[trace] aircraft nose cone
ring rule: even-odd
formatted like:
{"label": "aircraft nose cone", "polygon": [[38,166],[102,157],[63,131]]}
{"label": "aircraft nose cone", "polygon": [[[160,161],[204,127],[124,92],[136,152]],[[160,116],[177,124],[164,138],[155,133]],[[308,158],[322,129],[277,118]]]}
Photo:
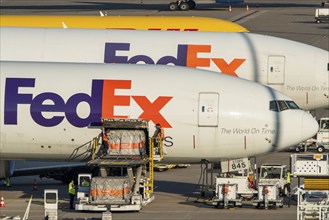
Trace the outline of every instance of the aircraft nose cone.
{"label": "aircraft nose cone", "polygon": [[319,126],[317,122],[310,114],[306,113],[304,113],[302,117],[302,129],[301,140],[304,141],[312,137],[318,132]]}

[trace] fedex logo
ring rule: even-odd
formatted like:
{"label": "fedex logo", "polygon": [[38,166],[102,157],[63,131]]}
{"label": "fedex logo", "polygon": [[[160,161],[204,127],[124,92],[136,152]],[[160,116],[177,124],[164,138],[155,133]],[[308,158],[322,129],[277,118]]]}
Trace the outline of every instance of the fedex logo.
{"label": "fedex logo", "polygon": [[[47,127],[51,127],[59,125],[65,119],[72,125],[76,127],[84,127],[93,122],[98,122],[103,118],[126,118],[129,116],[121,115],[115,115],[114,110],[115,106],[125,106],[129,107],[131,103],[131,98],[140,108],[143,112],[139,117],[155,123],[160,123],[163,127],[168,128],[172,127],[160,112],[173,97],[169,96],[158,96],[154,101],[150,101],[146,96],[124,95],[116,95],[114,91],[122,89],[131,89],[132,80],[92,80],[91,91],[90,95],[85,93],[80,93],[74,94],[65,101],[59,94],[52,92],[46,92],[36,95],[18,92],[23,88],[34,88],[37,80],[33,78],[7,78],[5,86],[4,115],[4,124],[11,125],[18,125],[18,105],[29,105],[31,118],[39,125]],[[78,105],[84,102],[90,106],[90,111],[88,116],[83,118],[77,112]],[[52,113],[53,117],[46,117],[42,114],[48,112]]]}
{"label": "fedex logo", "polygon": [[234,76],[238,76],[236,72],[239,67],[244,63],[246,59],[235,58],[231,62],[227,62],[224,58],[205,58],[197,57],[199,53],[211,53],[211,45],[178,45],[177,50],[176,56],[164,56],[156,61],[149,56],[145,55],[136,55],[129,58],[126,56],[121,56],[117,55],[117,52],[130,51],[130,43],[105,43],[104,63],[130,63],[135,64],[139,62],[143,62],[146,64],[163,64],[161,65],[173,64],[179,66],[185,66],[194,68],[203,67],[210,67],[212,61],[217,67],[219,71]]}

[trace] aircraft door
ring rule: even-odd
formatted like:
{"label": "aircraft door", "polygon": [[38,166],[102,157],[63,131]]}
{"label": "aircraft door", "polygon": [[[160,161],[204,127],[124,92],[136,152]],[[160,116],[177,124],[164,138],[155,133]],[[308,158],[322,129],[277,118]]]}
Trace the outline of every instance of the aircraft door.
{"label": "aircraft door", "polygon": [[210,93],[199,93],[199,103],[198,122],[198,126],[201,127],[217,127],[218,125],[219,105],[219,95],[218,93],[214,93],[208,92]]}
{"label": "aircraft door", "polygon": [[267,84],[272,85],[282,85],[284,84],[285,76],[285,57],[283,56],[269,56],[268,59],[268,71]]}

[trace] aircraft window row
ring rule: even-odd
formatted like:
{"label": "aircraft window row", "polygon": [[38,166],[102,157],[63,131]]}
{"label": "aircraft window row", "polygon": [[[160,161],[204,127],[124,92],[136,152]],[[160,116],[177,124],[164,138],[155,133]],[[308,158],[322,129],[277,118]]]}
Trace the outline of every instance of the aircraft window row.
{"label": "aircraft window row", "polygon": [[282,111],[289,109],[300,109],[298,105],[293,101],[276,100],[274,101],[270,101],[270,110],[273,111],[279,112]]}

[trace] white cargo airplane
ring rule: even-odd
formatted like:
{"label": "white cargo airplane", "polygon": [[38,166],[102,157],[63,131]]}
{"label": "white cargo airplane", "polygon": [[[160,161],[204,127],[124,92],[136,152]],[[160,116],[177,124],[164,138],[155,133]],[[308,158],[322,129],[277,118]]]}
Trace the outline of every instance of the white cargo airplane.
{"label": "white cargo airplane", "polygon": [[217,161],[223,158],[242,158],[283,149],[312,137],[318,131],[318,125],[311,115],[302,110],[289,98],[275,90],[257,83],[222,74],[189,68],[154,65],[87,64],[20,62],[1,62],[1,113],[1,155],[0,178],[8,176],[13,167],[8,160],[30,160],[83,161],[90,156],[90,148],[91,140],[100,134],[101,130],[88,128],[91,123],[98,122],[103,118],[145,118],[152,123],[159,123],[164,127],[166,136],[164,143],[167,148],[167,154],[164,160],[168,162],[196,163],[203,159]]}
{"label": "white cargo airplane", "polygon": [[262,83],[278,90],[294,100],[300,107],[306,110],[329,107],[329,56],[329,52],[315,47],[285,39],[249,33],[214,33],[137,31],[70,29],[22,28],[4,28],[0,29],[1,51],[0,59],[4,61],[39,61],[62,62],[113,63],[136,63],[159,64],[171,64],[204,69],[228,74]]}

